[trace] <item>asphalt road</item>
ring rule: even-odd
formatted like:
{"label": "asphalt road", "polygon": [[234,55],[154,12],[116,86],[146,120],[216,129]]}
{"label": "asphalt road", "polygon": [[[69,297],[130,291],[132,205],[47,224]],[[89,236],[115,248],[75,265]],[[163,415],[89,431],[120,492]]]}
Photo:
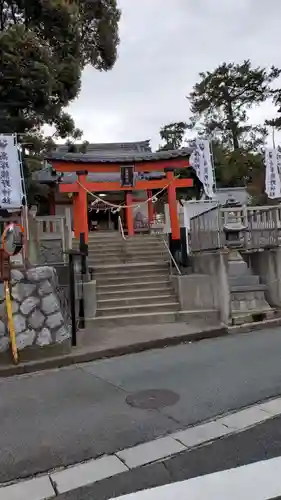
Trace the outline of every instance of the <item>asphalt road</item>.
{"label": "asphalt road", "polygon": [[[95,362],[81,366],[0,380],[0,409],[1,421],[0,444],[0,482],[6,481],[92,458],[138,444],[228,411],[242,407],[281,393],[281,330],[277,329],[216,339]],[[134,409],[125,402],[128,395],[144,389],[168,389],[178,394],[180,400],[172,406],[156,410]]]}

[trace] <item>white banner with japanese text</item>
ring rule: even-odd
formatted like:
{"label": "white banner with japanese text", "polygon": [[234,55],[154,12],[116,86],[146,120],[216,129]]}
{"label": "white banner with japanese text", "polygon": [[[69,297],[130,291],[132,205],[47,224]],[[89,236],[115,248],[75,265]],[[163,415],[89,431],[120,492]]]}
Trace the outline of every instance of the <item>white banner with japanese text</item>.
{"label": "white banner with japanese text", "polygon": [[22,199],[23,195],[22,190],[22,179],[18,147],[16,137],[15,135],[8,135],[0,134],[0,207],[8,209],[19,209],[22,205]]}
{"label": "white banner with japanese text", "polygon": [[202,182],[205,194],[210,198],[214,198],[214,175],[211,157],[210,148],[210,144],[208,140],[196,139],[195,144],[195,149],[190,157],[189,163],[194,169],[199,180]]}
{"label": "white banner with japanese text", "polygon": [[269,198],[273,199],[281,197],[281,183],[280,179],[281,167],[281,154],[278,150],[271,148],[265,148],[265,165],[266,169],[265,182],[265,191]]}

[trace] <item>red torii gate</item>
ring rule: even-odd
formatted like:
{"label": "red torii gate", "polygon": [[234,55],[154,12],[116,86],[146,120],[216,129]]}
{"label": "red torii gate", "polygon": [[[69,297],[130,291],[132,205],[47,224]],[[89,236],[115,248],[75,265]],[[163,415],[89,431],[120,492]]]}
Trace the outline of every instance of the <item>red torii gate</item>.
{"label": "red torii gate", "polygon": [[[144,153],[140,155],[116,158],[92,158],[88,155],[69,153],[62,155],[55,152],[47,158],[56,172],[61,173],[72,172],[77,174],[77,181],[70,184],[59,184],[60,193],[73,193],[73,209],[75,238],[79,238],[79,233],[84,233],[86,242],[88,241],[88,214],[87,191],[94,192],[125,191],[127,228],[129,237],[134,234],[133,208],[133,201],[132,190],[145,190],[149,198],[153,189],[160,190],[167,187],[169,210],[171,226],[172,240],[180,240],[180,227],[177,210],[176,189],[182,187],[193,187],[193,179],[180,179],[174,176],[174,169],[184,169],[189,167],[190,147],[174,151],[163,151],[155,153]],[[86,178],[89,172],[99,173],[104,172],[120,172],[121,167],[126,167],[134,165],[134,171],[140,173],[156,171],[164,171],[166,175],[164,179],[144,180],[137,180],[132,186],[121,186],[120,182],[92,182]],[[148,206],[148,213],[152,212],[151,206]]]}

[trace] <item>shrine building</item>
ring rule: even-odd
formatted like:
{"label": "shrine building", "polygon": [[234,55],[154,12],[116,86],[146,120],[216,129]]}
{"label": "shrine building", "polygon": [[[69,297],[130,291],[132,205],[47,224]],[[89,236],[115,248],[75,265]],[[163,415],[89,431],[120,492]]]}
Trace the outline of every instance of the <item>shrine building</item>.
{"label": "shrine building", "polygon": [[89,214],[94,217],[99,229],[106,230],[117,230],[116,218],[120,217],[123,225],[128,236],[132,237],[138,230],[137,217],[147,219],[149,227],[155,216],[155,205],[157,194],[166,192],[170,218],[171,238],[175,243],[180,240],[180,227],[177,206],[177,188],[192,187],[192,179],[186,178],[178,178],[174,171],[178,169],[184,169],[189,167],[189,159],[192,149],[186,148],[156,152],[151,151],[150,144],[148,140],[139,142],[98,144],[88,144],[86,152],[69,152],[67,146],[58,146],[56,150],[46,155],[46,160],[52,167],[43,169],[33,176],[38,182],[49,185],[49,215],[62,215],[65,207],[71,207],[71,218],[75,238],[79,239],[79,234],[84,233],[86,242],[88,241],[89,226]]}

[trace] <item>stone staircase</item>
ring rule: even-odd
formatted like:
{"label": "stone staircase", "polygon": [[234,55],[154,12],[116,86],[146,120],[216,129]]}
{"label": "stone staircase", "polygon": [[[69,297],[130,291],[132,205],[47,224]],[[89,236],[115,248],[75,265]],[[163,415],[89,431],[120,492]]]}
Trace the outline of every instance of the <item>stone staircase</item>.
{"label": "stone staircase", "polygon": [[117,320],[119,325],[152,322],[174,321],[175,312],[179,310],[179,304],[171,285],[169,281],[169,274],[167,264],[155,263],[139,263],[135,264],[125,264],[103,267],[96,267],[95,272],[95,276],[97,283],[97,316],[95,322],[101,326],[106,325],[114,326]]}
{"label": "stone staircase", "polygon": [[[97,284],[97,309],[96,316],[87,323],[94,327],[114,327],[118,326],[167,323],[174,323],[175,321],[204,320],[204,312],[180,312],[180,305],[170,279],[169,253],[164,244],[161,236],[153,235],[138,235],[124,240],[118,232],[98,232],[89,234],[88,251],[88,265]],[[214,310],[214,315],[208,316],[208,323],[217,322],[217,312]]]}
{"label": "stone staircase", "polygon": [[179,303],[169,279],[169,255],[160,237],[148,235],[138,235],[124,240],[118,232],[99,232],[89,234],[88,251],[88,265],[97,283],[97,314],[93,320],[96,326],[110,326],[156,322],[167,322],[175,320],[175,314],[179,309]]}
{"label": "stone staircase", "polygon": [[90,267],[104,266],[116,264],[142,263],[152,262],[169,263],[169,255],[160,236],[148,235],[136,235],[125,240],[122,238],[119,232],[94,232],[89,234],[88,248],[89,252],[88,263]]}

